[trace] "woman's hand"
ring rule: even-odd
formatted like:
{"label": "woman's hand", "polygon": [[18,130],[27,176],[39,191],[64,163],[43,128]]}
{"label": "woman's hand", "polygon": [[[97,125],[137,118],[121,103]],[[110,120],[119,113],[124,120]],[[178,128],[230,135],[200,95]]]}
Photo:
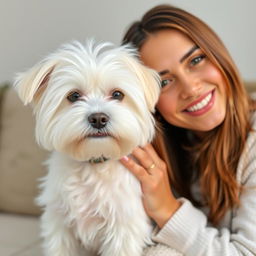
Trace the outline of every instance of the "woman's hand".
{"label": "woman's hand", "polygon": [[170,186],[167,171],[166,164],[159,157],[151,144],[147,144],[145,147],[141,148],[139,147],[135,148],[132,154],[138,161],[138,162],[129,157],[124,157],[120,160],[126,168],[132,172],[137,178],[141,184],[143,195],[143,202],[146,213],[155,221],[161,229],[165,224],[180,206],[180,202],[173,196]]}

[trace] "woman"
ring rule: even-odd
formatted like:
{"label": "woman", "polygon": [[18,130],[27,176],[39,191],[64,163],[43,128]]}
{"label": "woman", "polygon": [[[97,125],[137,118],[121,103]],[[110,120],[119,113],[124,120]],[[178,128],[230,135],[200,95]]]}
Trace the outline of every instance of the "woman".
{"label": "woman", "polygon": [[[120,160],[140,181],[144,195],[143,201],[146,212],[156,223],[158,227],[153,236],[153,240],[175,249],[186,255],[256,255],[256,103],[248,97],[236,67],[220,39],[206,24],[196,17],[185,11],[168,5],[161,5],[150,10],[143,16],[142,20],[134,23],[128,30],[124,38],[124,43],[131,43],[138,48],[142,62],[159,73],[161,80],[162,90],[156,108],[156,118],[160,124],[163,132],[158,131],[154,144],[135,149],[132,154],[138,161],[125,157]],[[160,255],[163,247],[159,246],[155,254],[148,252],[149,255]]]}

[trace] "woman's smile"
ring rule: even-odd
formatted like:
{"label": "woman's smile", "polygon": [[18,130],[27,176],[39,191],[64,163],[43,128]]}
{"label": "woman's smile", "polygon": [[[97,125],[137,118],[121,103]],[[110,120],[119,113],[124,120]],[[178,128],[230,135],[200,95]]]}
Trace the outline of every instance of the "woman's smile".
{"label": "woman's smile", "polygon": [[208,111],[209,110],[210,110],[214,103],[214,90],[212,90],[201,97],[197,100],[184,109],[184,113],[185,112],[190,115],[197,116],[202,115]]}

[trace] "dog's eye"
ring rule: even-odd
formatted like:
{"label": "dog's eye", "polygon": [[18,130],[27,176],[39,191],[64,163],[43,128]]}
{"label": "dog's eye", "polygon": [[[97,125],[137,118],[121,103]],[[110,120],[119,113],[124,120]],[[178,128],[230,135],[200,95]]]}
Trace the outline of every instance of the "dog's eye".
{"label": "dog's eye", "polygon": [[124,98],[124,94],[120,91],[117,90],[113,92],[112,95],[112,99],[119,100],[120,101]]}
{"label": "dog's eye", "polygon": [[79,100],[81,96],[80,93],[76,92],[71,92],[67,97],[68,100],[73,103],[74,102],[78,101]]}

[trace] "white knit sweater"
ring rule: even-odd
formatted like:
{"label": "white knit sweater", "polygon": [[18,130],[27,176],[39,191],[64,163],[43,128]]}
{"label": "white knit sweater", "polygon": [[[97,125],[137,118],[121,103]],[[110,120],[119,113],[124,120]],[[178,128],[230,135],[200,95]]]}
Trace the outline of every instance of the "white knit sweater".
{"label": "white knit sweater", "polygon": [[249,134],[245,149],[239,161],[236,178],[239,184],[243,184],[243,189],[240,195],[240,206],[227,212],[217,229],[213,227],[207,222],[207,218],[204,210],[194,207],[188,199],[181,198],[182,204],[178,210],[161,230],[156,230],[153,236],[153,240],[158,243],[156,247],[147,248],[145,252],[145,256],[173,256],[180,255],[174,249],[178,250],[182,255],[191,256],[237,256],[239,255],[256,256],[256,112],[252,116],[253,130]]}

